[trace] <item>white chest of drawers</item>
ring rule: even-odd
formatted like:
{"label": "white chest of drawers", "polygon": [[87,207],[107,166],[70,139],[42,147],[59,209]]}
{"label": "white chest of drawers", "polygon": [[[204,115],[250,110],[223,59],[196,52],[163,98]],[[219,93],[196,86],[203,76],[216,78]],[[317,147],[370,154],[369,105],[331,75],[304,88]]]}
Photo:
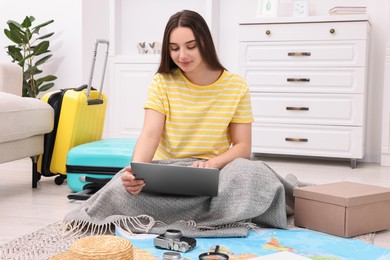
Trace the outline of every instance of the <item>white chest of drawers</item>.
{"label": "white chest of drawers", "polygon": [[252,152],[257,153],[324,157],[343,158],[351,159],[351,166],[355,168],[357,159],[363,158],[365,151],[365,123],[368,49],[370,26],[367,18],[358,16],[354,18],[331,17],[318,19],[294,20],[282,19],[242,22],[239,27],[240,35],[240,72],[248,84],[251,92],[253,113],[255,118],[253,126],[253,143]]}

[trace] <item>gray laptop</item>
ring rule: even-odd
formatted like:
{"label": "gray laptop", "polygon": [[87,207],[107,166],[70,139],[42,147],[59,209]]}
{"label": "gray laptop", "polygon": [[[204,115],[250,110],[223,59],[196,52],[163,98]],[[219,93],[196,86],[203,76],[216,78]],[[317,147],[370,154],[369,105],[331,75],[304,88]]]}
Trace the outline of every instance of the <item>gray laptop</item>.
{"label": "gray laptop", "polygon": [[142,191],[149,192],[163,193],[167,194],[188,195],[211,196],[218,196],[219,174],[219,169],[211,168],[201,168],[171,165],[166,165],[150,163],[140,163],[132,162],[131,165],[133,174],[135,175],[136,179],[143,179],[146,185],[143,187]]}

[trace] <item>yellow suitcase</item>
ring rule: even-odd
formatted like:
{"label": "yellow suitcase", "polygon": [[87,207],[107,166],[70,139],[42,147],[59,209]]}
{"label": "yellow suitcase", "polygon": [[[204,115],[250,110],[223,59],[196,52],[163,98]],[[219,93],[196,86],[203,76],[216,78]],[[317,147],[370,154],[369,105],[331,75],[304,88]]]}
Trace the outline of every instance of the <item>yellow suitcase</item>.
{"label": "yellow suitcase", "polygon": [[[109,42],[104,40],[98,40],[95,45],[95,48],[90,77],[88,85],[84,85],[78,88],[60,90],[48,93],[43,96],[42,100],[47,102],[54,108],[55,114],[55,125],[53,131],[45,136],[44,154],[38,159],[38,172],[37,176],[33,176],[33,187],[35,188],[41,176],[52,176],[57,175],[54,182],[59,185],[63,183],[66,178],[66,159],[68,151],[72,148],[78,145],[102,139],[105,118],[107,105],[107,96],[102,92],[105,70],[107,62]],[[91,86],[98,45],[101,43],[107,44],[107,48],[100,88],[100,90],[93,89]]]}

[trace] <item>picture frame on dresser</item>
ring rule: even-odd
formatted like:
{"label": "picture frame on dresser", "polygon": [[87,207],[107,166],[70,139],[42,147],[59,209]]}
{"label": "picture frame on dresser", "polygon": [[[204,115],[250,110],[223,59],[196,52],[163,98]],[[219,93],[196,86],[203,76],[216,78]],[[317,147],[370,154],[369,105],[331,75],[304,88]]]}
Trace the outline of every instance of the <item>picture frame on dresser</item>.
{"label": "picture frame on dresser", "polygon": [[258,3],[257,16],[260,17],[277,17],[278,13],[279,0],[259,0]]}
{"label": "picture frame on dresser", "polygon": [[294,0],[293,5],[293,16],[296,17],[303,17],[308,16],[308,4],[309,6],[308,0]]}

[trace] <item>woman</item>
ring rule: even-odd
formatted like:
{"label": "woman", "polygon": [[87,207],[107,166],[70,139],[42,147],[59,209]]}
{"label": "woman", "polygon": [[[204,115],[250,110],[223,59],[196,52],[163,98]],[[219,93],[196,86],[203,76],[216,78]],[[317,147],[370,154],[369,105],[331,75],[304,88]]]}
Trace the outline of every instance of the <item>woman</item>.
{"label": "woman", "polygon": [[197,167],[213,167],[221,169],[219,177],[218,196],[179,196],[140,192],[145,184],[142,180],[135,180],[130,166],[116,174],[112,180],[90,198],[78,209],[68,214],[63,220],[68,232],[83,235],[88,229],[94,234],[101,234],[112,230],[113,226],[120,226],[131,232],[162,233],[168,229],[180,229],[184,236],[200,237],[225,236],[247,236],[248,228],[258,225],[263,225],[283,228],[287,228],[287,214],[292,214],[293,204],[292,192],[298,181],[286,181],[261,161],[248,160],[251,152],[251,125],[253,119],[248,88],[242,78],[225,70],[218,60],[209,30],[203,18],[195,12],[186,10],[175,14],[169,20],[165,30],[162,48],[161,64],[149,88],[145,109],[144,125],[133,154],[133,162],[151,162],[167,164],[186,165]]}
{"label": "woman", "polygon": [[[133,154],[133,162],[150,162],[154,160],[185,158],[198,158],[191,166],[195,167],[222,168],[230,162],[237,158],[249,158],[251,151],[251,124],[253,120],[248,87],[242,78],[227,71],[219,62],[211,35],[206,22],[199,14],[193,11],[185,10],[172,15],[166,26],[162,46],[162,53],[160,66],[148,90],[148,99],[145,105],[144,125]],[[139,194],[145,184],[142,180],[136,180],[131,171],[131,167],[127,167],[122,177],[123,184],[127,191],[134,195]]]}

